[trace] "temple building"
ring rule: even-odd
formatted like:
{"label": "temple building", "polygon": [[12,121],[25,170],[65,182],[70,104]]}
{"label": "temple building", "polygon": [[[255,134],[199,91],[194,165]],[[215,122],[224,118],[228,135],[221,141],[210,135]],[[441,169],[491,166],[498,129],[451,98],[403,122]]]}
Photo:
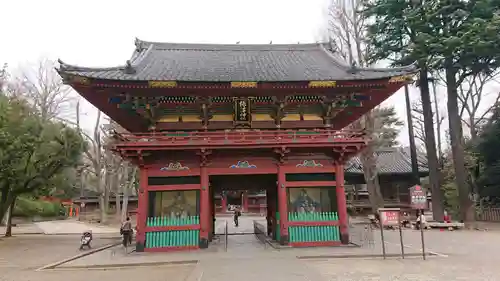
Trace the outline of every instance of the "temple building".
{"label": "temple building", "polygon": [[[77,92],[129,132],[116,135],[117,143],[112,148],[123,157],[132,161],[140,167],[140,185],[138,197],[136,251],[161,251],[208,248],[213,235],[216,195],[245,191],[240,196],[266,190],[266,215],[270,235],[282,244],[297,247],[347,244],[349,240],[344,173],[346,162],[366,146],[368,137],[363,130],[342,130],[348,125],[385,100],[405,84],[411,82],[415,70],[412,66],[393,69],[361,68],[345,64],[328,44],[239,45],[157,43],[136,40],[133,55],[123,66],[103,68],[85,68],[60,62],[59,73]],[[261,201],[252,201],[247,207],[261,205]]]}

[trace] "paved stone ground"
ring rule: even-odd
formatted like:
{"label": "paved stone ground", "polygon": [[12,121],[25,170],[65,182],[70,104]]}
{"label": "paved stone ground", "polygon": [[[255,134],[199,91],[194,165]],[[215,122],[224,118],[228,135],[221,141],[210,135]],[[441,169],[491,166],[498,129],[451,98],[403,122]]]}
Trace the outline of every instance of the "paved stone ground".
{"label": "paved stone ground", "polygon": [[[364,259],[360,260],[338,259],[307,261],[308,266],[316,270],[329,280],[355,281],[362,280],[423,280],[427,281],[442,280],[500,280],[500,270],[498,266],[500,259],[497,253],[500,249],[500,231],[442,231],[432,230],[424,232],[426,249],[447,256],[446,258],[440,257],[425,261],[415,258],[405,260],[397,259],[382,260],[378,259]],[[421,247],[420,231],[409,230],[404,232],[405,245],[420,253]],[[397,241],[397,232],[386,232],[387,239],[393,242]]]}
{"label": "paved stone ground", "polygon": [[90,224],[73,220],[62,220],[58,221],[52,221],[38,222],[34,224],[40,229],[41,229],[44,234],[80,234],[86,231],[91,230],[95,234],[115,234],[119,237],[119,227],[102,226],[94,224]]}
{"label": "paved stone ground", "polygon": [[[72,234],[79,235],[85,231],[90,230],[95,234],[105,234],[119,236],[119,225],[114,227],[112,226],[103,226],[95,224],[86,223],[71,219],[65,220],[59,220],[30,223],[19,224],[12,228],[13,235],[30,234],[45,234],[49,235]],[[5,227],[0,225],[0,232],[1,234],[5,233]]]}
{"label": "paved stone ground", "polygon": [[[33,235],[24,235],[16,237],[4,238],[0,239],[0,281],[49,280],[60,280],[56,278],[43,279],[45,275],[34,271],[39,267],[71,257],[81,253],[78,249],[79,248],[80,236],[55,236]],[[107,239],[96,237],[91,245],[96,248],[113,242],[117,240]]]}
{"label": "paved stone ground", "polygon": [[[13,235],[26,234],[43,234],[43,231],[33,223],[25,223],[21,224],[17,224],[14,228],[13,226],[12,231]],[[6,230],[6,226],[0,226],[0,233],[1,235],[5,234]]]}
{"label": "paved stone ground", "polygon": [[[101,270],[77,269],[64,269],[51,271],[35,272],[36,268],[78,254],[78,236],[59,236],[27,235],[0,240],[0,281],[22,281],[35,280],[39,281],[80,280],[132,280],[136,281],[179,280],[223,281],[236,279],[242,281],[253,280],[340,280],[344,281],[371,280],[410,280],[414,281],[453,280],[500,280],[500,259],[497,254],[500,249],[500,231],[456,231],[452,232],[426,231],[425,236],[428,250],[440,253],[442,257],[434,257],[426,261],[414,257],[404,260],[392,258],[385,260],[379,259],[344,259],[336,258],[296,259],[301,255],[329,255],[337,253],[345,253],[378,252],[380,241],[376,238],[374,247],[354,248],[328,248],[286,249],[278,250],[263,246],[250,235],[232,235],[233,250],[230,243],[228,252],[213,250],[199,251],[188,253],[149,254],[137,253],[125,255],[120,251],[104,251],[73,262],[78,264],[127,262],[132,263],[139,261],[144,262],[195,259],[200,260],[198,265],[180,265],[137,267]],[[404,232],[405,245],[408,252],[419,253],[420,232],[409,230]],[[398,253],[399,249],[397,232],[386,231],[388,252]],[[95,247],[112,241],[97,238]],[[249,222],[242,222],[241,226],[249,226]],[[238,230],[247,232],[243,227]]]}

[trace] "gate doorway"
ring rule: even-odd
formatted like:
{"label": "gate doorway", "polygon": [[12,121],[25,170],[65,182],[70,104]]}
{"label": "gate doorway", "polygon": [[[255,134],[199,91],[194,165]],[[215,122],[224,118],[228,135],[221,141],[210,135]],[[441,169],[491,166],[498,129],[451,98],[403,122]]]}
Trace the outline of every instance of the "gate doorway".
{"label": "gate doorway", "polygon": [[[216,238],[216,242],[222,247],[227,247],[227,251],[234,252],[245,252],[257,250],[261,250],[267,247],[267,243],[263,234],[270,234],[276,222],[276,216],[274,215],[277,211],[277,185],[277,174],[261,174],[259,175],[224,175],[210,176],[210,187],[213,195],[211,198],[212,210],[221,210],[221,200],[216,200],[217,196],[226,200],[227,209],[217,213],[212,212],[213,224],[213,230],[212,235]],[[242,215],[238,218],[239,222],[237,227],[234,221],[234,206],[242,211]],[[255,225],[259,225],[259,231],[256,231]]]}

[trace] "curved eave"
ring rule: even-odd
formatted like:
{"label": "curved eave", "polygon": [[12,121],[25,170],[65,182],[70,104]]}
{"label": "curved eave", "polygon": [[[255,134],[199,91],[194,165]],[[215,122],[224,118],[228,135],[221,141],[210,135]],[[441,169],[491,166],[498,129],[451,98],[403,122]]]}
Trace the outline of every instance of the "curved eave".
{"label": "curved eave", "polygon": [[57,69],[65,83],[74,86],[89,86],[101,88],[124,88],[147,89],[145,88],[158,89],[200,90],[209,89],[231,89],[236,90],[240,89],[251,90],[282,89],[280,90],[291,89],[322,90],[344,88],[362,88],[384,86],[388,84],[405,84],[412,83],[414,74],[405,72],[398,75],[385,76],[377,79],[339,80],[297,81],[174,81],[152,80],[121,80],[96,78],[81,72],[77,73],[63,69]]}

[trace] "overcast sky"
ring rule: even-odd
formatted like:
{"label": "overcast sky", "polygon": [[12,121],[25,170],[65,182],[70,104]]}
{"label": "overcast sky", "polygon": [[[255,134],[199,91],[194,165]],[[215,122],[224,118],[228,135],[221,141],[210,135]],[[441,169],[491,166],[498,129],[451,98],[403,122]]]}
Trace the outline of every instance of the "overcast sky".
{"label": "overcast sky", "polygon": [[[110,66],[123,65],[133,52],[135,37],[150,41],[198,43],[268,43],[272,40],[273,44],[284,43],[307,43],[319,41],[324,36],[326,29],[328,0],[257,0],[249,1],[227,0],[172,0],[164,1],[144,0],[138,1],[120,0],[99,0],[73,1],[51,0],[3,0],[1,4],[0,21],[2,28],[0,43],[0,63],[7,62],[12,69],[41,58],[61,59],[66,63],[84,66]],[[386,103],[395,105],[401,119],[406,120],[404,94],[401,90]],[[91,128],[96,111],[87,105],[87,128]],[[400,135],[399,140],[403,145],[408,143],[406,125]],[[412,98],[416,99],[418,92],[412,88]],[[441,100],[441,105],[445,108],[445,103]]]}

